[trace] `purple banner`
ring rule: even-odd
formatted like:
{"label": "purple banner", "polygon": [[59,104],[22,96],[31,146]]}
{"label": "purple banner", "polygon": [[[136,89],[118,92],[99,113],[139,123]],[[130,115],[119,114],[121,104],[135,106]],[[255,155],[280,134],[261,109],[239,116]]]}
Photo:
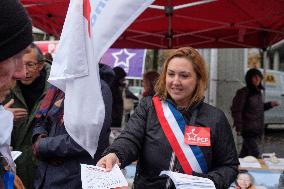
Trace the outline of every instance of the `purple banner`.
{"label": "purple banner", "polygon": [[104,55],[102,58],[101,62],[104,64],[111,66],[112,68],[118,66],[123,68],[127,74],[126,78],[133,79],[142,79],[144,67],[146,53],[146,49],[109,49]]}

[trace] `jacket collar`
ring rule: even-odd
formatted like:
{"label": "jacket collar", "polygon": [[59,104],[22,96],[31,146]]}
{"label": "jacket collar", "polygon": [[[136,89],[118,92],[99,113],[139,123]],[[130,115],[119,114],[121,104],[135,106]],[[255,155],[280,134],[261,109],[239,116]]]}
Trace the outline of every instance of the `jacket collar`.
{"label": "jacket collar", "polygon": [[[14,94],[25,107],[27,108],[27,105],[26,104],[20,88],[18,84],[17,84],[12,91],[13,94],[14,92]],[[46,64],[44,68],[46,72],[45,85],[44,91],[43,92],[41,96],[40,95],[40,99],[46,94],[47,90],[50,86],[49,82],[47,82],[48,76],[49,78],[50,70],[51,66],[48,64]]]}
{"label": "jacket collar", "polygon": [[[192,116],[193,111],[195,110],[199,111],[197,113],[196,121],[195,119],[195,124],[199,126],[203,126],[207,127],[211,124],[209,123],[213,120],[208,119],[208,117],[207,115],[210,105],[206,104],[204,101],[205,98],[204,98],[198,103],[194,104],[188,108],[189,109],[183,111],[179,110],[180,114],[181,112],[183,116],[187,121],[188,124]],[[176,107],[176,105],[172,99],[166,99],[167,101],[168,102],[172,104]]]}
{"label": "jacket collar", "polygon": [[177,107],[176,103],[170,98],[167,98],[166,101],[174,105],[178,111],[179,110],[182,114],[187,113],[189,113],[191,115],[194,110],[199,109],[201,105],[204,101],[204,96],[203,99],[199,102],[194,103],[190,106],[186,108],[181,108]]}

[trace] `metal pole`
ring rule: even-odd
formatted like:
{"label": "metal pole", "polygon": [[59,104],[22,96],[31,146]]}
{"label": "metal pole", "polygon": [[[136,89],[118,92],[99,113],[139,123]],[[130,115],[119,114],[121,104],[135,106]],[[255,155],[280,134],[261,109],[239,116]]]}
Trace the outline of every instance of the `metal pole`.
{"label": "metal pole", "polygon": [[165,14],[168,18],[168,31],[166,35],[167,36],[165,36],[168,41],[168,48],[171,49],[173,45],[172,42],[173,37],[172,26],[172,19],[174,7],[173,8],[171,0],[168,0],[168,4],[169,5],[165,6]]}
{"label": "metal pole", "polygon": [[[268,48],[263,48],[261,52],[261,65],[263,65],[263,77],[264,75],[263,84],[264,88],[266,88],[266,76],[268,65],[268,61],[266,61],[267,49]],[[264,126],[263,134],[261,138],[261,151],[263,154],[264,150],[265,136],[266,135],[265,131],[265,127]],[[265,103],[266,92],[267,91],[263,90],[263,100]]]}

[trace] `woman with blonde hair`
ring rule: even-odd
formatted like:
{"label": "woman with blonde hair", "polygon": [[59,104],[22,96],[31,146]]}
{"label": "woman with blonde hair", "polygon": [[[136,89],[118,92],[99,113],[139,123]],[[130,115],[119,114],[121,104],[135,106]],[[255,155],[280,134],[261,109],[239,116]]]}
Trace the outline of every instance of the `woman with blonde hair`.
{"label": "woman with blonde hair", "polygon": [[155,88],[156,92],[156,96],[143,98],[128,122],[127,126],[122,133],[106,151],[103,156],[96,165],[106,168],[109,172],[115,164],[119,164],[122,168],[128,165],[132,162],[138,160],[134,183],[134,189],[154,189],[175,188],[167,176],[159,176],[161,171],[168,170],[208,178],[213,181],[217,189],[228,188],[230,184],[235,180],[238,172],[237,168],[239,164],[231,129],[226,117],[222,111],[204,102],[204,95],[208,80],[207,73],[204,61],[200,54],[194,49],[190,47],[184,47],[174,51],[166,61],[161,74]]}

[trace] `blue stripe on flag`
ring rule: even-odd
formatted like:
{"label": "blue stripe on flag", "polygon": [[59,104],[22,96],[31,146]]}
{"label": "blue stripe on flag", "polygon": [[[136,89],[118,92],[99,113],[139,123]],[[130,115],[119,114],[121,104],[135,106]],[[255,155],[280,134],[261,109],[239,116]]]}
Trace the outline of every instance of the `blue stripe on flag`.
{"label": "blue stripe on flag", "polygon": [[[199,146],[197,146],[189,145],[193,152],[201,168],[203,173],[207,173],[208,169],[207,167],[207,163],[201,150]],[[184,134],[185,130],[185,128],[186,124],[184,119],[181,113],[177,110],[173,104],[167,101],[165,102],[169,104],[168,105],[176,120],[183,134]]]}

